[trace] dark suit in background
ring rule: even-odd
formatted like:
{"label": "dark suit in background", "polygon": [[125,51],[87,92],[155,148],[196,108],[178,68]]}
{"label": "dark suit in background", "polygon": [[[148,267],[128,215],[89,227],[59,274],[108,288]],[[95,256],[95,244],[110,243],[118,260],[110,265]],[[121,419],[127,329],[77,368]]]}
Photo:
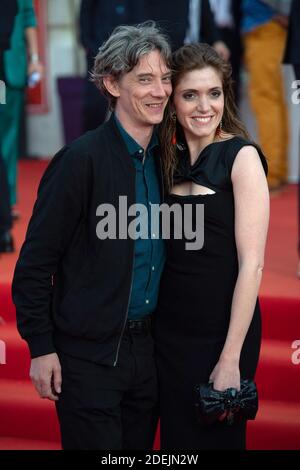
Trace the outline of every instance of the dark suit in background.
{"label": "dark suit in background", "polygon": [[240,93],[240,72],[242,51],[242,47],[241,32],[240,33],[241,25],[242,12],[241,10],[242,0],[231,0],[231,14],[233,19],[233,23],[232,27],[218,27],[219,32],[221,39],[228,47],[230,51],[230,62],[232,66],[232,76],[234,83],[233,87],[237,105],[239,103]]}
{"label": "dark suit in background", "polygon": [[2,52],[10,47],[10,37],[13,27],[15,16],[18,10],[17,0],[2,0],[1,3],[0,27],[0,51]]}
{"label": "dark suit in background", "polygon": [[[168,34],[170,38],[173,50],[177,49],[183,45],[186,34],[189,24],[188,18],[189,14],[189,0],[148,0],[146,3],[146,14],[148,18],[156,21]],[[200,12],[201,10],[200,19],[201,17],[200,26],[199,42],[205,42],[211,45],[216,41],[220,40],[220,36],[215,24],[213,14],[211,10],[209,0],[200,0]]]}
{"label": "dark suit in background", "polygon": [[292,2],[290,15],[289,20],[289,24],[287,42],[286,49],[284,57],[284,63],[288,63],[293,65],[295,70],[296,79],[300,79],[300,27],[299,29],[300,21],[300,4],[299,0],[293,0]]}
{"label": "dark suit in background", "polygon": [[86,51],[87,67],[88,74],[85,93],[84,118],[84,130],[89,130],[95,128],[102,123],[105,119],[107,108],[107,101],[100,93],[93,83],[88,80],[89,75],[94,63],[94,59],[101,44],[105,41],[116,26],[123,24],[134,24],[146,21],[144,4],[144,0],[82,0],[80,12],[80,36],[81,42]]}

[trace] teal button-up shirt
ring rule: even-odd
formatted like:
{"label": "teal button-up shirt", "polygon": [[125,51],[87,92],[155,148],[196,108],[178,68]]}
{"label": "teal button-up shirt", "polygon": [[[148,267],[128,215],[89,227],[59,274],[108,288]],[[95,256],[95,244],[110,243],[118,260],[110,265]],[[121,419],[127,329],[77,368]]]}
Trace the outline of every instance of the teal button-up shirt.
{"label": "teal button-up shirt", "polygon": [[[154,133],[145,153],[144,149],[127,133],[115,115],[115,118],[118,128],[132,158],[136,171],[136,204],[143,204],[142,213],[136,215],[144,222],[142,225],[147,228],[147,238],[138,237],[135,241],[133,281],[128,314],[128,319],[138,319],[152,313],[156,308],[158,296],[160,280],[165,260],[165,249],[164,242],[161,238],[159,233],[155,233],[151,226],[151,204],[161,204],[161,198],[158,178],[156,170],[155,159],[158,157],[154,155],[153,150],[158,144],[158,138]],[[146,233],[138,223],[137,228],[138,233]]]}

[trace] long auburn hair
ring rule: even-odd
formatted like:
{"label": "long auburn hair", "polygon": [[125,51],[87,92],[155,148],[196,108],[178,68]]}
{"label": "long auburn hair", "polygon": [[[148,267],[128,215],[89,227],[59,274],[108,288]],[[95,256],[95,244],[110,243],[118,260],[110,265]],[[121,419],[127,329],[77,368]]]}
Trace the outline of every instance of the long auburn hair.
{"label": "long auburn hair", "polygon": [[[204,43],[184,45],[172,54],[172,78],[173,92],[180,81],[186,73],[195,70],[199,70],[208,67],[213,67],[221,77],[224,96],[224,110],[222,118],[222,132],[238,135],[248,139],[249,136],[244,126],[237,116],[237,108],[235,104],[233,92],[231,75],[232,71],[231,65],[220,57],[216,51],[210,46]],[[173,184],[173,176],[177,163],[176,143],[174,141],[174,136],[178,130],[182,130],[180,125],[174,118],[174,108],[172,102],[172,95],[164,114],[164,119],[159,129],[163,163],[166,182],[169,191]]]}

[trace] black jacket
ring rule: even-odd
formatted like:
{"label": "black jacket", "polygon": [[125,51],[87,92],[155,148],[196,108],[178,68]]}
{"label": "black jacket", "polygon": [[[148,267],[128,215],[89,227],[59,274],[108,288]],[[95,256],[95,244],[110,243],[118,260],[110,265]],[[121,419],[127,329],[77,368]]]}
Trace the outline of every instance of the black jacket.
{"label": "black jacket", "polygon": [[289,20],[289,25],[287,42],[283,62],[295,65],[300,65],[300,27],[299,29],[300,21],[300,4],[299,0],[293,0],[290,13]]}
{"label": "black jacket", "polygon": [[[189,4],[189,0],[148,0],[146,10],[147,18],[157,21],[160,26],[168,33],[171,41],[172,49],[175,50],[183,45],[188,26]],[[216,26],[210,5],[209,0],[201,0],[201,17],[199,42],[205,42],[211,45],[218,40],[220,40],[220,35]]]}
{"label": "black jacket", "polygon": [[[113,204],[118,218],[118,204],[120,194],[128,197],[128,207],[135,202],[135,172],[134,165],[113,118],[107,123],[87,133],[57,153],[49,165],[40,183],[37,200],[35,204],[25,240],[15,270],[13,282],[13,299],[16,306],[18,328],[22,337],[28,342],[32,357],[48,354],[57,349],[69,354],[104,364],[115,365],[117,361],[118,351],[127,316],[132,279],[134,252],[134,239],[99,239],[96,234],[96,226],[100,219],[96,214],[97,207],[103,203]],[[156,153],[155,157],[162,191],[162,175],[160,158]]]}
{"label": "black jacket", "polygon": [[91,56],[95,56],[100,46],[110,35],[115,27],[121,24],[133,24],[142,22],[146,20],[144,8],[144,0],[82,0],[81,3],[79,23],[80,23],[80,35],[81,43]]}
{"label": "black jacket", "polygon": [[17,13],[18,9],[17,0],[2,0],[1,3],[0,27],[0,52],[6,49],[10,49],[10,38],[14,23],[15,17]]}

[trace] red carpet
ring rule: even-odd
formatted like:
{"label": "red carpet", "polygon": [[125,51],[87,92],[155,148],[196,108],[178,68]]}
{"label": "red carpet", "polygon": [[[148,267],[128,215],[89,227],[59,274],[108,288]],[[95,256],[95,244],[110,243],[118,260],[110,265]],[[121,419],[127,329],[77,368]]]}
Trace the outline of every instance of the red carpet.
{"label": "red carpet", "polygon": [[[291,184],[282,194],[271,201],[271,219],[263,283],[260,296],[263,318],[263,342],[257,380],[260,397],[260,409],[256,420],[249,423],[248,442],[248,449],[300,449],[300,364],[292,363],[292,355],[300,363],[300,344],[298,353],[292,346],[293,342],[300,339],[300,280],[295,277],[297,261],[297,229],[296,186]],[[29,367],[29,355],[26,344],[19,338],[15,325],[15,314],[10,295],[11,282],[14,266],[17,258],[17,254],[0,256],[0,316],[5,320],[5,324],[0,326],[0,339],[6,343],[6,364],[0,365],[0,449],[59,449],[59,431],[53,403],[39,398],[28,377]],[[47,164],[46,162],[22,161],[19,169],[20,191],[20,204],[18,208],[21,214],[21,219],[15,223],[14,236],[18,252],[22,243],[35,197],[39,179]],[[156,440],[156,448],[159,448],[159,435]]]}

